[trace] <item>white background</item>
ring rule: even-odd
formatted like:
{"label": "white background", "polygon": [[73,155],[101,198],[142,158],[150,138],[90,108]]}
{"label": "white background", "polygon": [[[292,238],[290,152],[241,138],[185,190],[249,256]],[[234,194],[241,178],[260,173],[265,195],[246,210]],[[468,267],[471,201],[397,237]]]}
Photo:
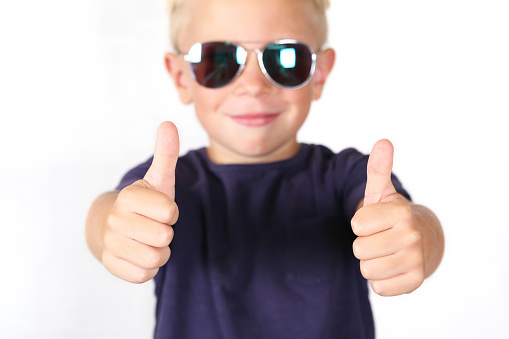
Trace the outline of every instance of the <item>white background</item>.
{"label": "white background", "polygon": [[[89,204],[99,193],[114,188],[125,171],[150,156],[159,122],[172,119],[180,129],[182,153],[207,143],[190,107],[181,107],[163,65],[163,54],[169,46],[163,0],[32,0],[0,2],[0,214],[0,338],[151,338],[154,321],[153,284],[131,285],[111,276],[88,252],[84,238],[84,221]],[[391,138],[396,148],[395,171],[417,202],[431,207],[441,219],[446,235],[446,253],[440,269],[415,293],[390,299],[372,295],[378,338],[508,338],[509,300],[508,192],[509,40],[509,6],[506,0],[334,1],[330,10],[330,43],[339,56],[322,100],[316,103],[299,137],[303,141],[324,144],[337,151],[352,145],[367,153],[378,138]]]}

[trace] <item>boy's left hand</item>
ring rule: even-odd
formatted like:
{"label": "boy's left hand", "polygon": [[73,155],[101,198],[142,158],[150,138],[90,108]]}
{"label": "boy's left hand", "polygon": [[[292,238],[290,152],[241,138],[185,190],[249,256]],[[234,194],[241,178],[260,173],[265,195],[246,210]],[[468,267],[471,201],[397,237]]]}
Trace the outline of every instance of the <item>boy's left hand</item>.
{"label": "boy's left hand", "polygon": [[425,278],[424,253],[420,227],[413,213],[411,203],[402,196],[396,192],[391,180],[394,148],[388,140],[380,140],[373,148],[368,161],[367,172],[367,182],[363,207],[358,210],[352,220],[352,230],[358,237],[353,244],[354,255],[360,260],[360,267],[362,275],[368,280],[375,293],[384,296],[392,296],[412,292],[422,284]]}

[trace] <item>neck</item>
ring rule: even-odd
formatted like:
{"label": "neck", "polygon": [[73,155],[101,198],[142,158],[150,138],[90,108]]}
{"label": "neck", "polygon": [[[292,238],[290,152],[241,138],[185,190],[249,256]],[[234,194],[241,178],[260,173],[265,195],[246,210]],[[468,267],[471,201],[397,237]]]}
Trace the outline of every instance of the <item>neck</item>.
{"label": "neck", "polygon": [[276,149],[266,153],[259,153],[247,154],[234,151],[236,150],[228,149],[213,142],[207,149],[207,155],[213,163],[221,165],[236,164],[257,164],[281,161],[289,159],[296,155],[300,149],[300,145],[295,139],[293,141],[282,145]]}

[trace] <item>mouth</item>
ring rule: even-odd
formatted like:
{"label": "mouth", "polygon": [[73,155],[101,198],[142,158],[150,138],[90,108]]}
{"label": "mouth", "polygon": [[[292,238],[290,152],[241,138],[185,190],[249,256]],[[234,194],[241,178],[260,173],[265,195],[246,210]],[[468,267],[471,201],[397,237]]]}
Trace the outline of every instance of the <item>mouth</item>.
{"label": "mouth", "polygon": [[279,117],[279,113],[251,113],[247,114],[235,115],[230,115],[230,118],[239,124],[244,125],[242,126],[257,127],[267,125],[271,123]]}

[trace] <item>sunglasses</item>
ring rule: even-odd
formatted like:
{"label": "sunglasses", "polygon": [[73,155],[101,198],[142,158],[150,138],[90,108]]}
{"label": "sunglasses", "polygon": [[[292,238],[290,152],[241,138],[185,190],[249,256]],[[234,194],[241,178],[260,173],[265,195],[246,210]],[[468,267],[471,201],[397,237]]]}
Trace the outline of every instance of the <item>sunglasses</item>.
{"label": "sunglasses", "polygon": [[[294,40],[286,39],[276,41],[266,46],[262,49],[253,49],[257,54],[258,62],[262,72],[270,82],[279,87],[287,89],[297,89],[306,85],[310,80],[315,70],[317,55],[309,46]],[[239,76],[245,67],[248,53],[248,49],[230,42],[208,42],[194,44],[183,58],[190,63],[193,76],[199,84],[208,88],[217,88],[227,85]]]}

